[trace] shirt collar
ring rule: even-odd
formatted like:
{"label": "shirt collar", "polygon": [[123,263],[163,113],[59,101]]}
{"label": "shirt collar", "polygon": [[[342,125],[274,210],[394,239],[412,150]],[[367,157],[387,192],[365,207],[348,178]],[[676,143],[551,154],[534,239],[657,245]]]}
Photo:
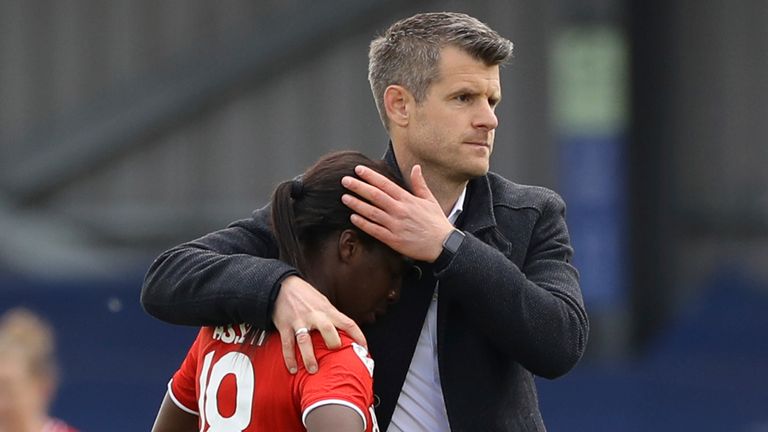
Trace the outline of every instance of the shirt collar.
{"label": "shirt collar", "polygon": [[463,210],[464,201],[466,196],[467,190],[466,184],[461,193],[449,214],[448,213],[448,218],[451,223],[455,225],[456,221]]}

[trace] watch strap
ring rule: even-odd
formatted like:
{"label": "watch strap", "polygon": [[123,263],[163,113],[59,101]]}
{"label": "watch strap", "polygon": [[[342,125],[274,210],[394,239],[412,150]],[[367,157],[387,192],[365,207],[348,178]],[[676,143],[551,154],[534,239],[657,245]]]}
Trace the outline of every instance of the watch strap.
{"label": "watch strap", "polygon": [[461,230],[454,228],[449,234],[443,242],[443,247],[441,252],[437,259],[434,262],[434,268],[435,274],[447,267],[454,257],[466,236]]}

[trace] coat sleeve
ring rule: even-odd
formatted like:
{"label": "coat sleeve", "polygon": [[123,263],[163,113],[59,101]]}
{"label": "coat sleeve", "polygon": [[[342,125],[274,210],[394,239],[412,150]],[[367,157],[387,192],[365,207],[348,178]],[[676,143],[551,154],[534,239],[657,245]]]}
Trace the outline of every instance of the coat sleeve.
{"label": "coat sleeve", "polygon": [[141,293],[141,304],[150,315],[169,323],[202,326],[242,322],[250,323],[260,328],[269,328],[271,324],[271,308],[282,280],[289,275],[298,273],[294,268],[276,259],[278,255],[277,247],[270,228],[270,210],[268,206],[254,212],[252,218],[235,222],[226,228],[206,235],[198,239],[175,247],[163,253],[154,261],[145,277]]}
{"label": "coat sleeve", "polygon": [[560,197],[552,193],[543,206],[533,228],[522,269],[499,251],[469,233],[450,263],[436,275],[440,281],[440,295],[449,297],[449,301],[465,309],[468,319],[484,337],[502,353],[537,375],[553,379],[564,374],[574,367],[583,354],[586,344],[589,325],[578,281],[578,273],[570,263],[573,254],[565,221],[565,205]]}

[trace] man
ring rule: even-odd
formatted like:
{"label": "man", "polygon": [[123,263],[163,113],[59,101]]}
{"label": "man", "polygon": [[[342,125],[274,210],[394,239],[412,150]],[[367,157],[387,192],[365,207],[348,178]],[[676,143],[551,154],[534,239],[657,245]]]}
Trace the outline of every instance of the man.
{"label": "man", "polygon": [[[413,195],[361,166],[356,172],[363,181],[345,177],[343,184],[368,202],[344,196],[343,200],[354,212],[352,223],[417,263],[404,281],[400,299],[377,323],[365,328],[368,345],[377,365],[373,384],[380,403],[376,412],[383,431],[491,431],[544,430],[533,375],[553,378],[568,372],[579,360],[587,343],[588,323],[575,269],[569,264],[572,256],[561,197],[546,189],[515,184],[488,171],[498,121],[494,111],[501,98],[499,66],[510,57],[513,44],[474,18],[455,13],[420,14],[397,22],[371,44],[369,78],[376,103],[392,143],[384,159],[398,168],[410,185]],[[311,343],[303,333],[294,340],[294,331],[304,327],[320,331],[329,346],[338,346],[337,327],[362,343],[366,340],[353,322],[339,313],[289,266],[276,260],[276,248],[269,228],[268,209],[256,210],[252,219],[236,222],[226,229],[167,251],[150,267],[141,297],[147,311],[165,321],[198,325],[248,321],[262,327],[273,325],[280,331],[287,368],[295,371],[294,343],[298,343],[303,362],[311,372],[316,366]]]}

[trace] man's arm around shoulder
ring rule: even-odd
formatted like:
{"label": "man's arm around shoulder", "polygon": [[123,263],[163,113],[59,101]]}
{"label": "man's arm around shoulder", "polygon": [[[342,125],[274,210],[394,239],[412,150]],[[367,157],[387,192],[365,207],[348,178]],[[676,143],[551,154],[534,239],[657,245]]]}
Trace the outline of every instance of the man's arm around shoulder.
{"label": "man's arm around shoulder", "polygon": [[271,310],[280,282],[288,276],[297,273],[294,268],[277,260],[277,249],[269,227],[269,206],[255,211],[252,218],[235,222],[228,227],[175,247],[161,254],[150,267],[145,277],[141,294],[141,302],[145,310],[152,316],[170,323],[188,325],[216,325],[245,322],[264,328],[271,324]]}

